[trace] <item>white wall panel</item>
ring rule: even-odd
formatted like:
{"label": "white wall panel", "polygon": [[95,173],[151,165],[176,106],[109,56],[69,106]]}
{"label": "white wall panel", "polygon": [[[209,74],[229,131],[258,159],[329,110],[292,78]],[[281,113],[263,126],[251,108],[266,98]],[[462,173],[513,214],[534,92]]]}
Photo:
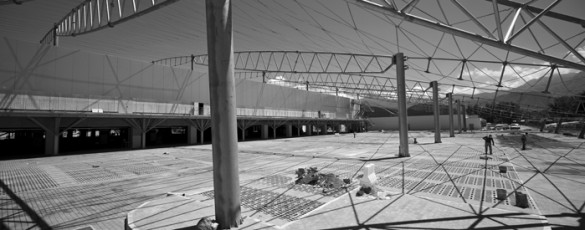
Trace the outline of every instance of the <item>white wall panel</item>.
{"label": "white wall panel", "polygon": [[162,90],[164,83],[164,78],[163,80],[164,72],[164,68],[160,66],[154,66],[153,79],[151,87],[151,90],[147,91],[149,92],[146,96],[146,98],[161,98],[162,100],[163,94]]}
{"label": "white wall panel", "polygon": [[[157,65],[120,58],[55,47],[51,48],[32,43],[5,39],[0,46],[1,57],[7,61],[0,63],[1,89],[14,93],[69,97],[69,99],[61,98],[57,100],[49,99],[46,105],[51,109],[68,110],[90,110],[92,106],[99,106],[106,111],[131,112],[135,111],[168,113],[172,108],[178,113],[190,112],[193,107],[190,103],[199,102],[206,104],[206,114],[209,114],[209,83],[206,75],[207,67],[197,65],[194,71]],[[293,116],[302,115],[312,117],[319,111],[331,117],[345,117],[349,110],[349,100],[328,95],[258,82],[238,79],[236,96],[237,106],[249,109],[239,113],[253,114],[256,107],[260,109],[257,113],[270,113],[276,116]],[[179,102],[190,106],[183,105],[172,107],[172,105],[138,104],[126,103],[129,108],[113,99],[119,99],[159,102]],[[34,109],[33,103],[22,98],[22,108]],[[11,88],[15,83],[9,79],[17,74],[20,81],[17,89]],[[31,66],[32,72],[16,67],[16,65]],[[106,98],[92,105],[90,98],[99,99]],[[15,50],[16,58],[11,56],[9,46]],[[188,85],[182,92],[181,87]],[[25,84],[27,79],[31,84]]]}
{"label": "white wall panel", "polygon": [[195,91],[195,96],[194,100],[203,103],[208,104],[210,103],[209,90],[209,83],[207,75],[204,75],[206,76],[200,78],[196,83],[195,81],[196,86]]}
{"label": "white wall panel", "polygon": [[115,59],[117,62],[117,66],[118,86],[120,90],[120,98],[131,98],[132,96],[131,91],[132,93],[130,82],[131,77],[140,77],[140,75],[134,75],[133,76],[134,72],[131,72],[131,65],[133,62],[129,60],[121,58],[116,57]]}
{"label": "white wall panel", "polygon": [[[434,130],[434,124],[433,115],[427,116],[408,116],[408,122],[410,125],[410,130]],[[373,124],[372,130],[398,130],[398,117],[382,117],[378,118],[368,118]],[[449,115],[441,115],[440,118],[441,130],[449,130]],[[467,124],[474,124],[475,130],[478,130],[481,125],[479,118],[476,116],[468,116],[467,120]],[[454,118],[454,122],[453,126],[457,131],[459,128],[457,120],[457,116],[455,114]]]}
{"label": "white wall panel", "polygon": [[72,60],[71,73],[71,78],[69,83],[71,88],[71,94],[77,94],[82,95],[87,94],[87,89],[88,70],[89,64],[87,59],[89,57],[86,53],[78,52]]}
{"label": "white wall panel", "polygon": [[4,91],[5,90],[13,90],[15,76],[17,71],[16,70],[16,63],[14,60],[14,55],[12,49],[14,49],[15,43],[13,40],[8,40],[7,38],[3,38],[0,43],[0,90]]}
{"label": "white wall panel", "polygon": [[103,85],[103,80],[104,76],[103,69],[103,56],[92,55],[88,55],[88,67],[87,76],[88,74],[87,81],[87,94],[92,95],[103,95],[104,86]]}
{"label": "white wall panel", "polygon": [[56,53],[56,49],[47,49],[45,55],[39,56],[39,60],[38,64],[29,69],[31,70],[29,78],[26,84],[27,89],[31,91],[42,91],[44,88],[49,87],[54,84],[53,77],[51,77],[55,75],[55,70],[54,65],[50,64],[55,61]]}
{"label": "white wall panel", "polygon": [[0,105],[1,106],[0,109],[22,109],[24,106],[24,104],[21,96],[20,98],[19,95],[7,94],[0,94],[0,99],[1,99],[3,103],[1,104]]}
{"label": "white wall panel", "polygon": [[114,74],[117,74],[117,63],[116,58],[109,56],[104,56],[103,64],[104,80],[104,90],[103,95],[108,96],[112,96],[117,98],[121,96],[120,95],[119,90],[115,87],[118,85],[117,80]]}
{"label": "white wall panel", "polygon": [[169,67],[165,67],[164,69],[163,76],[163,100],[166,101],[170,101],[175,100],[176,93],[178,92],[178,88],[175,82],[175,78],[177,77]]}

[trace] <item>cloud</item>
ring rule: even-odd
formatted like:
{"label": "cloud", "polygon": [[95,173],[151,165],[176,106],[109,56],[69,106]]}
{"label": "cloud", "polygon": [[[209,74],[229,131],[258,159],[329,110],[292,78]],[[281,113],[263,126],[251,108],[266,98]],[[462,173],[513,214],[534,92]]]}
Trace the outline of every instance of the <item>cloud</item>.
{"label": "cloud", "polygon": [[[523,85],[532,80],[539,79],[543,77],[550,77],[550,67],[544,66],[513,65],[507,65],[502,78],[502,85],[506,87],[515,88]],[[491,69],[486,67],[477,69],[470,69],[470,71],[464,71],[463,78],[466,79],[473,79],[474,82],[482,84],[487,87],[493,87],[499,83],[502,72],[503,66],[497,69]],[[562,74],[561,75],[578,72],[578,70],[567,68],[558,68],[554,73],[554,75]],[[579,51],[585,54],[585,47]],[[545,63],[541,63],[539,64],[545,65]]]}
{"label": "cloud", "polygon": [[269,79],[267,80],[267,84],[271,84],[276,85],[301,89],[299,88],[304,88],[304,85],[292,82],[287,81],[285,77],[281,75],[278,75],[274,77],[276,78]]}
{"label": "cloud", "polygon": [[[471,95],[474,93],[472,87],[467,87],[448,85],[440,85],[439,88],[439,94],[444,96],[445,95],[448,93],[454,92],[452,93],[455,95],[460,95],[462,94],[467,95]],[[475,93],[476,94],[478,94],[479,89],[478,91],[476,88]]]}
{"label": "cloud", "polygon": [[[571,52],[569,52],[567,59],[573,62],[584,64],[576,55]],[[585,46],[581,47],[579,47],[575,50],[583,57],[585,57]]]}

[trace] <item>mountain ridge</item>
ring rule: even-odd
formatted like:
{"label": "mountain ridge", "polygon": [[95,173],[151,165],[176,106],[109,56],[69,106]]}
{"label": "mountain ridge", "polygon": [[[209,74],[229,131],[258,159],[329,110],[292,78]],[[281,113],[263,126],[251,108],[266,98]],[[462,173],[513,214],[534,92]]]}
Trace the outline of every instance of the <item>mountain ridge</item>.
{"label": "mountain ridge", "polygon": [[[496,102],[511,102],[519,104],[545,108],[554,101],[554,97],[578,95],[585,90],[585,72],[580,72],[576,73],[563,74],[562,76],[557,75],[553,75],[548,90],[549,93],[543,93],[548,83],[549,78],[547,77],[531,80],[516,88],[503,92],[499,92],[496,98]],[[490,99],[490,102],[494,98],[495,92],[493,93],[485,93],[477,94],[476,97],[486,99]]]}

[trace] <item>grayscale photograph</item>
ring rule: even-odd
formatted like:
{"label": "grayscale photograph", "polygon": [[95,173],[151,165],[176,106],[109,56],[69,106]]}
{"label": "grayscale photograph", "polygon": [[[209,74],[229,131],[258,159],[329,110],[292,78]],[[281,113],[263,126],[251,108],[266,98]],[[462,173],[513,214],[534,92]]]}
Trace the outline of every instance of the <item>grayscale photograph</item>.
{"label": "grayscale photograph", "polygon": [[125,0],[0,0],[0,230],[168,230],[273,229],[277,230],[406,229],[529,229],[542,230],[585,229],[585,0]]}

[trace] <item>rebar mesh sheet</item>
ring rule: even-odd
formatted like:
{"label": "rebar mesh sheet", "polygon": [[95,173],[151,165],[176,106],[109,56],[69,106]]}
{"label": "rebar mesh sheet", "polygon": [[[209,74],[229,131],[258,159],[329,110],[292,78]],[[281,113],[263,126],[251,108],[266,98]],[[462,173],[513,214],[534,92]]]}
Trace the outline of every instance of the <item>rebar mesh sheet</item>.
{"label": "rebar mesh sheet", "polygon": [[119,169],[138,175],[152,174],[155,173],[165,172],[169,171],[169,169],[152,165],[152,164],[143,163],[139,163],[137,164],[125,165],[119,166],[118,170]]}
{"label": "rebar mesh sheet", "polygon": [[[26,167],[22,168],[14,168],[10,170],[0,170],[0,179],[13,193],[17,193],[27,191],[44,189],[57,187],[58,185],[47,173],[40,169],[36,167]],[[0,195],[4,195],[8,191],[4,191],[4,189],[0,189]]]}
{"label": "rebar mesh sheet", "polygon": [[[278,193],[242,186],[241,189],[241,200],[242,206],[271,215],[278,218],[290,221],[296,220],[301,216],[319,207],[325,203],[284,194]],[[214,198],[214,191],[212,190],[200,194],[210,198]]]}
{"label": "rebar mesh sheet", "polygon": [[65,171],[68,175],[75,179],[78,183],[90,183],[107,181],[112,180],[119,179],[121,178],[119,174],[103,168],[93,168],[89,169],[84,169],[72,171]]}

